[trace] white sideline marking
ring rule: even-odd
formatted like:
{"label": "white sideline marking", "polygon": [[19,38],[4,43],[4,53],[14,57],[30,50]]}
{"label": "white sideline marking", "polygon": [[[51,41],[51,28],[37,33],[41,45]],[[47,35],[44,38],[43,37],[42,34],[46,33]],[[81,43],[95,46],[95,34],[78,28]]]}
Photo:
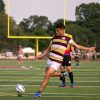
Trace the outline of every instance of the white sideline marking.
{"label": "white sideline marking", "polygon": [[[89,79],[87,78],[92,79],[96,79],[94,78],[99,79],[100,79],[100,78],[96,76],[90,77],[87,76],[87,77],[80,76],[80,77],[75,76],[75,78],[84,78]],[[40,78],[38,79],[42,78],[42,79],[44,78],[40,76],[42,75],[38,76],[34,76],[36,77],[30,76],[20,76],[23,77],[28,77],[26,78],[31,77],[33,79],[35,79]],[[1,77],[11,78],[12,77],[20,77],[18,76],[0,76]],[[52,76],[52,78],[53,78],[53,77]]]}
{"label": "white sideline marking", "polygon": [[[100,86],[76,86],[73,88],[77,88],[81,87],[79,88],[83,87],[81,88],[87,87],[87,88],[91,87],[95,88],[93,87],[98,87],[99,89]],[[1,86],[7,86],[5,87],[12,86],[17,86],[15,85],[0,85]],[[28,87],[35,86],[41,86],[39,85],[23,85],[26,86],[30,86]],[[58,86],[46,86],[48,87],[59,88],[57,87],[61,88]],[[69,86],[67,87],[64,88],[66,89],[67,88],[71,88]]]}
{"label": "white sideline marking", "polygon": [[[61,98],[64,97],[62,98],[67,97],[76,97],[87,98],[100,98],[100,94],[72,94],[72,95],[64,93],[43,93],[43,94],[49,94],[47,95],[52,94],[59,94],[57,95],[58,96],[51,96],[53,95],[49,96],[44,96],[44,95],[40,98],[48,97],[49,98],[59,98],[57,97]],[[17,98],[17,92],[16,94],[12,93],[7,93],[3,94],[5,93],[0,93],[0,96],[16,96]],[[23,98],[24,96],[27,97],[32,97],[27,94],[32,94],[33,96],[33,93],[31,93],[25,94],[27,93],[23,94]],[[60,95],[60,96],[58,95],[60,94],[62,94],[62,96]],[[93,97],[91,97],[91,96],[92,96]],[[98,96],[99,97],[97,97],[97,96]],[[34,96],[34,98],[35,98],[35,97]]]}
{"label": "white sideline marking", "polygon": [[[0,80],[1,81],[6,81],[4,82],[9,81],[13,82],[14,81],[23,82],[24,81],[29,82],[33,81],[31,82],[40,81],[44,81],[42,80],[36,80],[32,79],[34,80]],[[90,83],[95,82],[100,82],[100,81],[75,81],[75,83],[78,82],[82,82],[83,83],[88,82],[92,82]],[[50,82],[60,82],[58,81],[50,80]],[[69,81],[68,80],[68,82],[69,82]]]}
{"label": "white sideline marking", "polygon": [[[42,93],[45,94],[56,94],[60,95],[61,94],[62,95],[73,96],[77,95],[75,96],[79,95],[82,96],[80,95],[87,96],[91,96],[89,95],[94,96],[95,95],[99,96],[100,94],[70,94],[57,92],[52,93],[54,92],[50,93]],[[34,94],[32,93],[24,93],[27,94]]]}
{"label": "white sideline marking", "polygon": [[80,97],[83,98],[100,98],[100,97],[96,97],[86,96],[44,96],[41,98],[45,97],[48,98],[46,97],[51,98],[64,98],[69,97],[80,98]]}

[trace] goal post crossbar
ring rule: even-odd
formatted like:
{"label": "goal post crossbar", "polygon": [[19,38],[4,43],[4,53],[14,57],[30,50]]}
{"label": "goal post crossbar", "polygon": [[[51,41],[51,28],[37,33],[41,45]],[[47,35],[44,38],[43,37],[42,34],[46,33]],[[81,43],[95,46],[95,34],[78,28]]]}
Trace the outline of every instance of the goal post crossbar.
{"label": "goal post crossbar", "polygon": [[[8,0],[8,21],[7,25],[8,23],[8,28],[7,37],[10,39],[36,39],[36,55],[38,55],[38,48],[39,44],[38,40],[41,39],[51,39],[53,37],[49,36],[14,36],[10,35],[10,0]],[[64,14],[63,12],[64,16],[64,25],[66,25],[65,21],[66,23],[66,2],[67,4],[66,0],[63,0],[64,4],[64,10],[63,8],[64,12],[63,10]]]}

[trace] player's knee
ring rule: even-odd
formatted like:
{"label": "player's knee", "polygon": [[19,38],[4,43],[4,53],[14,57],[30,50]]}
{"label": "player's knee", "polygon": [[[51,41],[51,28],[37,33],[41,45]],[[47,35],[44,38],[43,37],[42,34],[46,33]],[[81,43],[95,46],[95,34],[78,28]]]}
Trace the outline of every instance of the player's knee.
{"label": "player's knee", "polygon": [[66,70],[64,69],[66,68],[62,67],[60,68],[61,72],[64,72]]}
{"label": "player's knee", "polygon": [[56,70],[51,70],[49,69],[46,74],[48,77],[51,77],[55,71]]}
{"label": "player's knee", "polygon": [[51,73],[46,73],[45,77],[48,81],[52,75]]}
{"label": "player's knee", "polygon": [[67,67],[67,71],[70,72],[72,72],[72,68],[71,67]]}

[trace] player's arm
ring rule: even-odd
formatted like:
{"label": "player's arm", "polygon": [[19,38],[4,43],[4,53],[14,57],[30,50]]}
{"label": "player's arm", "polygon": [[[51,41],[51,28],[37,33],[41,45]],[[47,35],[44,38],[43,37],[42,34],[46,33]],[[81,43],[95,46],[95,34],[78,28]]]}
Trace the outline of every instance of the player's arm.
{"label": "player's arm", "polygon": [[[71,53],[72,51],[71,57],[74,58],[75,54],[74,46],[71,45],[70,47],[71,49]],[[73,39],[73,37],[74,36],[70,35],[70,38]]]}
{"label": "player's arm", "polygon": [[49,46],[46,50],[45,50],[43,54],[37,56],[36,59],[40,59],[47,55],[49,53],[51,46],[51,42]]}
{"label": "player's arm", "polygon": [[70,47],[72,52],[72,54],[71,55],[73,59],[75,55],[74,49],[74,46],[71,45]]}
{"label": "player's arm", "polygon": [[70,44],[81,50],[90,51],[94,51],[95,49],[95,47],[89,47],[91,48],[83,46],[76,44],[74,41]]}

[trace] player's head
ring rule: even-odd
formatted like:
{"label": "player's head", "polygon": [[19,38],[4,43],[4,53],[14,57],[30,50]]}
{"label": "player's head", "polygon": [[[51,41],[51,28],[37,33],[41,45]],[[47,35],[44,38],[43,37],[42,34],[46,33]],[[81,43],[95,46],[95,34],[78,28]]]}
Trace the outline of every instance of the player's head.
{"label": "player's head", "polygon": [[64,33],[65,27],[63,23],[59,23],[55,25],[55,29],[56,33],[58,36],[62,36]]}

